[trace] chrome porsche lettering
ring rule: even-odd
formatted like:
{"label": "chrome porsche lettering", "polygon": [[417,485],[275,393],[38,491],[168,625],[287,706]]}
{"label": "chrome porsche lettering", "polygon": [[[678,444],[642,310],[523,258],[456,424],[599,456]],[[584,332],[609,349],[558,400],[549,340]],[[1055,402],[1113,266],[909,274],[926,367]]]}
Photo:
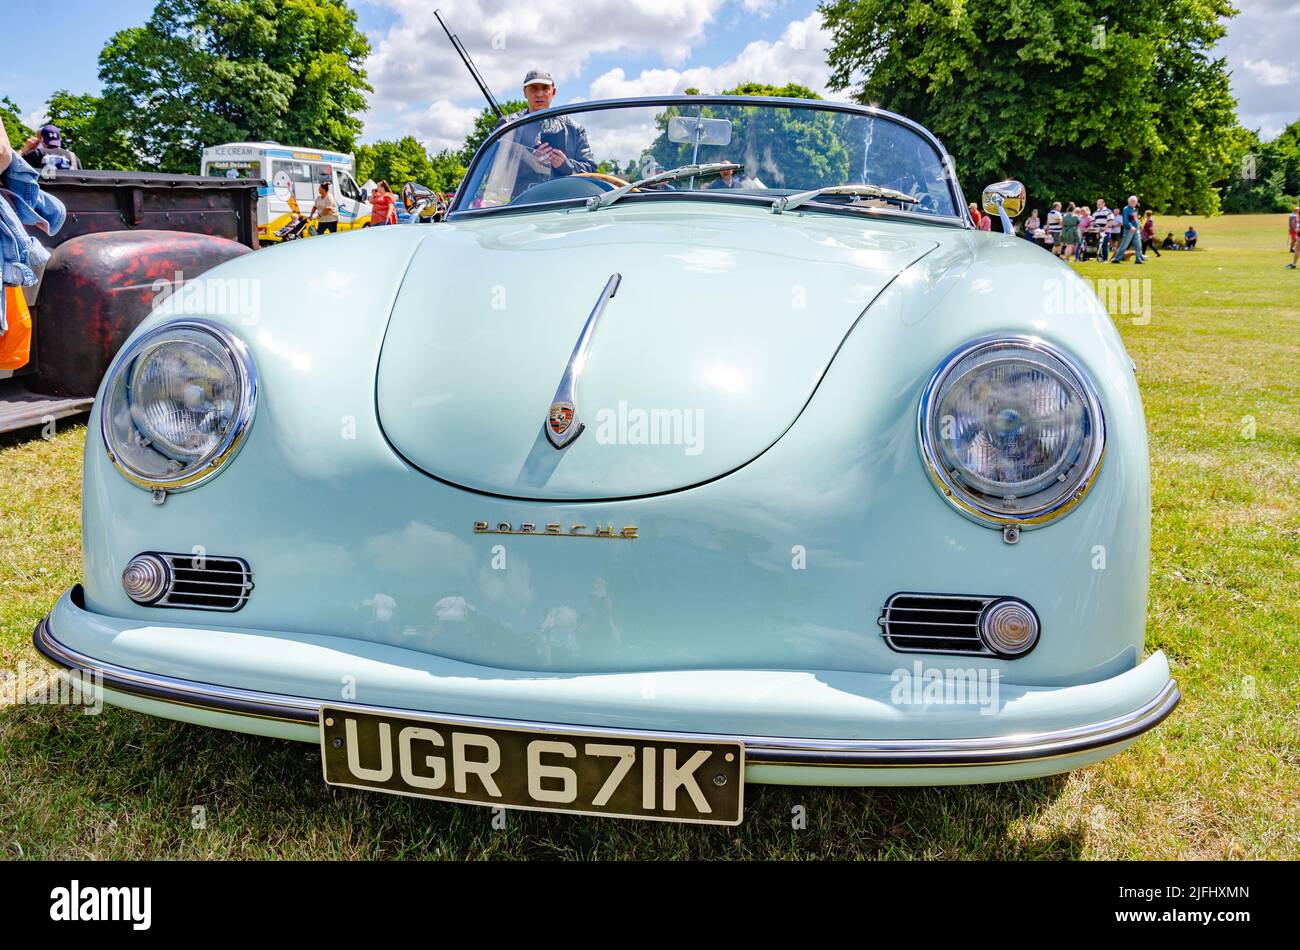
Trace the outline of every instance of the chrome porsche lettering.
{"label": "chrome porsche lettering", "polygon": [[491,523],[486,521],[474,521],[473,530],[475,534],[489,534],[564,537],[586,537],[612,539],[634,540],[639,537],[638,527],[631,525],[616,528],[613,523],[596,523],[593,527],[583,523],[574,523],[566,527],[560,523],[546,523],[543,531],[538,531],[538,526],[534,523],[524,522],[516,526],[509,522],[499,522],[493,527]]}

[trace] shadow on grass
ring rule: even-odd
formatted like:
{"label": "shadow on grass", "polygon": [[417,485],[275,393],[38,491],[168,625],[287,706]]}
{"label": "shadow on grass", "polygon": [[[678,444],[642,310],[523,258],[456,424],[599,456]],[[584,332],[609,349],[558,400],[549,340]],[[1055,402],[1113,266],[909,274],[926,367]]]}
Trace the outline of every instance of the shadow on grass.
{"label": "shadow on grass", "polygon": [[16,429],[0,432],[0,450],[18,447],[43,440],[48,442],[50,433],[85,426],[89,416],[89,411],[55,419],[52,424],[45,422],[39,422]]}
{"label": "shadow on grass", "polygon": [[[996,785],[885,789],[833,789],[750,785],[746,790],[746,821],[737,829],[509,811],[503,829],[494,829],[492,810],[324,786],[316,746],[237,734],[156,719],[110,707],[95,717],[67,707],[18,706],[0,710],[0,825],[0,843],[7,857],[206,858],[374,859],[379,858],[528,859],[568,858],[645,859],[1074,858],[1083,852],[1082,831],[1045,840],[1024,830],[1063,793],[1065,776]],[[807,827],[796,830],[791,823],[801,806]]]}

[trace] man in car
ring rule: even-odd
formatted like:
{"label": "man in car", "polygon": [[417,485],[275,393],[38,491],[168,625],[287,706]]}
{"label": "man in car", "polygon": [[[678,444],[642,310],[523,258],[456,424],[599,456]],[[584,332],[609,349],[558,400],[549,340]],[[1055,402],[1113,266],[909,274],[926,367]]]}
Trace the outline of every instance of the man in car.
{"label": "man in car", "polygon": [[734,170],[722,170],[716,179],[703,185],[704,188],[718,190],[726,190],[744,188],[747,184],[741,175],[737,175]]}
{"label": "man in car", "polygon": [[[597,166],[588,141],[585,129],[570,116],[552,116],[527,124],[517,142],[531,150],[531,157],[536,166],[522,162],[514,191],[515,196],[532,185],[549,178],[595,171]],[[550,108],[556,93],[556,86],[549,72],[532,68],[523,79],[523,92],[528,110],[502,117],[497,123],[498,127],[507,123],[527,123],[530,115]]]}

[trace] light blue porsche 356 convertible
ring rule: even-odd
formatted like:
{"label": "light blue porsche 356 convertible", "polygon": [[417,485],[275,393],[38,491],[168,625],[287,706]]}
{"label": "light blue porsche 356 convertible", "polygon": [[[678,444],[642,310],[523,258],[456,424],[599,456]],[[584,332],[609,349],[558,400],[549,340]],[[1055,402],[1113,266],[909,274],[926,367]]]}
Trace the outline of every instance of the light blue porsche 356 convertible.
{"label": "light blue porsche 356 convertible", "polygon": [[[98,678],[110,703],[187,722],[319,744],[327,783],[468,803],[689,822],[739,823],[746,784],[901,785],[1006,781],[1071,770],[1120,751],[1169,714],[1180,697],[1162,652],[1144,656],[1150,516],[1147,441],[1133,365],[1097,296],[1063,263],[1014,235],[975,228],[949,158],[926,129],[880,109],[818,101],[692,96],[595,102],[524,115],[501,125],[479,150],[444,223],[379,228],[277,247],[228,262],[165,299],[119,353],[95,400],[84,458],[84,582],[65,593],[35,631],[36,646],[52,662]],[[1007,228],[1025,199],[1018,182],[997,182],[981,201]]]}

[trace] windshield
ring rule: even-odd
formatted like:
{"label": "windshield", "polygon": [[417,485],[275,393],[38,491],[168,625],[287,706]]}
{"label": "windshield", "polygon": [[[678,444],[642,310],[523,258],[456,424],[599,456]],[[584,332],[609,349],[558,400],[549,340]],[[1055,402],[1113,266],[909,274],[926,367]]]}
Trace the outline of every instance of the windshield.
{"label": "windshield", "polygon": [[598,196],[624,183],[690,164],[737,163],[742,169],[686,177],[641,189],[626,200],[646,191],[746,195],[775,200],[785,195],[841,185],[875,185],[914,197],[915,203],[901,204],[844,194],[818,197],[812,204],[887,208],[915,215],[960,217],[944,158],[929,140],[910,127],[885,116],[840,111],[803,104],[684,103],[667,104],[621,104],[569,111],[549,110],[539,118],[511,117],[508,131],[483,149],[458,196],[457,212]]}

